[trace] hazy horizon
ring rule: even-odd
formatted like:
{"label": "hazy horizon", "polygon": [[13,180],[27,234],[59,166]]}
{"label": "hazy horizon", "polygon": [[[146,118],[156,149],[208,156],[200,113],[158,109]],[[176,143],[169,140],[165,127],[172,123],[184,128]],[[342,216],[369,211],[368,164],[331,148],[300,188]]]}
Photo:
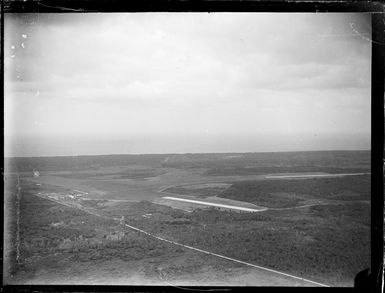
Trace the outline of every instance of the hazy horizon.
{"label": "hazy horizon", "polygon": [[[19,140],[19,144],[12,143],[10,147],[5,147],[6,157],[39,157],[62,156],[103,155],[112,155],[117,154],[121,155],[150,154],[173,154],[196,153],[248,153],[271,152],[340,151],[363,151],[370,150],[370,145],[366,142],[371,139],[364,135],[358,135],[354,136],[341,134],[336,137],[321,136],[317,137],[307,135],[300,137],[287,136],[278,138],[273,136],[251,138],[244,135],[232,136],[233,140],[225,136],[216,135],[209,137],[193,135],[188,136],[174,136],[168,135],[161,137],[152,136],[148,137],[135,137],[131,140],[127,139],[126,140],[112,137],[108,140],[102,140],[95,137],[71,139],[73,140],[57,137],[56,139],[48,138],[41,138],[37,140],[28,141]],[[324,145],[323,149],[319,149],[319,145]],[[274,142],[275,146],[270,145]]]}
{"label": "hazy horizon", "polygon": [[371,68],[370,15],[358,14],[191,13],[77,14],[5,14],[4,51],[5,80],[4,113],[5,157],[115,154],[256,152],[370,149],[371,121],[370,80]]}
{"label": "hazy horizon", "polygon": [[147,155],[185,155],[190,154],[194,155],[205,154],[251,154],[256,153],[254,154],[263,153],[295,153],[318,152],[370,152],[372,149],[337,149],[323,150],[316,149],[312,150],[303,150],[305,151],[298,150],[292,151],[288,150],[278,151],[263,151],[227,152],[223,151],[223,152],[217,151],[219,152],[175,152],[165,153],[167,152],[161,153],[108,153],[90,154],[92,153],[84,154],[74,154],[70,155],[66,154],[54,155],[56,154],[48,155],[36,155],[14,156],[5,156],[4,159],[23,158],[43,158],[66,157],[76,157],[99,156],[119,156],[130,155],[134,156]]}

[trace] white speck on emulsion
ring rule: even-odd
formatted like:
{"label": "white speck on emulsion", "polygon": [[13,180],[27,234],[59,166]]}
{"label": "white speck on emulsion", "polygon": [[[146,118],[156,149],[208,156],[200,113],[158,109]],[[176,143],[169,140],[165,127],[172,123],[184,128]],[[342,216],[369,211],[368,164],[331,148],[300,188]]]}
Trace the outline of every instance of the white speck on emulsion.
{"label": "white speck on emulsion", "polygon": [[27,35],[26,34],[22,34],[22,38],[26,39],[27,37]]}
{"label": "white speck on emulsion", "polygon": [[24,49],[25,48],[25,44],[23,43],[21,43],[21,47]]}

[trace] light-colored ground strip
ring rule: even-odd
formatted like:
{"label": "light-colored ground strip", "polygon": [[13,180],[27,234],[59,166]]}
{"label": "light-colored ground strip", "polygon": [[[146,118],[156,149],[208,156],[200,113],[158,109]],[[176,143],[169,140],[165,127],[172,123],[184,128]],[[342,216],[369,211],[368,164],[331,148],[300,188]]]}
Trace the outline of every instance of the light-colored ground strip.
{"label": "light-colored ground strip", "polygon": [[283,210],[287,210],[294,209],[305,208],[313,206],[316,206],[326,204],[324,203],[313,203],[315,204],[310,204],[298,206],[283,208],[267,208],[270,210],[278,210],[276,211]]}
{"label": "light-colored ground strip", "polygon": [[[198,204],[184,201],[184,202],[180,201],[168,200],[167,197],[173,197],[177,196],[177,198],[182,198],[192,200],[197,200],[196,196],[183,194],[173,193],[165,191],[167,189],[171,187],[180,187],[185,185],[177,185],[179,186],[174,185],[169,187],[158,190],[158,192],[167,195],[167,196],[163,197],[158,198],[152,201],[154,203],[165,205],[172,207],[174,207],[176,203],[183,204],[179,207],[187,207],[193,209],[197,208]],[[204,203],[208,202],[212,203],[238,207],[247,208],[258,210],[266,210],[266,208],[262,206],[259,206],[255,204],[247,202],[224,198],[217,196],[208,196],[204,198]]]}
{"label": "light-colored ground strip", "polygon": [[209,202],[194,200],[186,199],[182,198],[172,197],[166,196],[168,197],[161,197],[164,199],[174,200],[179,201],[186,202],[203,205],[208,206],[212,206],[230,209],[245,211],[252,212],[258,212],[266,210],[268,208],[256,209],[243,207],[227,205],[223,204]]}
{"label": "light-colored ground strip", "polygon": [[[245,265],[263,270],[282,275],[299,280],[319,286],[325,287],[329,287],[328,285],[313,281],[282,272],[264,267],[256,265],[239,260],[214,253],[200,249],[190,246],[182,244],[157,236],[138,228],[127,224],[123,224],[127,227],[131,229],[147,235],[153,238],[166,242],[179,246],[192,250],[222,258],[228,260],[238,263],[244,264]],[[104,216],[94,212],[92,212],[88,209],[77,207],[87,213],[103,218],[108,219],[112,219],[120,222],[120,218],[112,218]],[[47,199],[60,204],[64,204],[62,202],[38,195],[43,198]],[[71,205],[65,204],[64,205],[74,208],[75,207]]]}
{"label": "light-colored ground strip", "polygon": [[77,190],[74,189],[75,192],[79,192],[83,194],[88,194],[88,193],[83,191]]}
{"label": "light-colored ground strip", "polygon": [[321,177],[336,177],[347,176],[351,176],[368,175],[372,173],[347,173],[345,174],[312,174],[294,175],[269,175],[264,177],[267,179],[271,179],[278,178],[276,179],[283,178],[302,178]]}
{"label": "light-colored ground strip", "polygon": [[169,207],[175,209],[186,211],[186,212],[190,212],[194,211],[195,208],[197,208],[194,204],[183,202],[177,201],[173,201],[161,198],[159,198],[154,200],[153,199],[152,203],[160,205]]}

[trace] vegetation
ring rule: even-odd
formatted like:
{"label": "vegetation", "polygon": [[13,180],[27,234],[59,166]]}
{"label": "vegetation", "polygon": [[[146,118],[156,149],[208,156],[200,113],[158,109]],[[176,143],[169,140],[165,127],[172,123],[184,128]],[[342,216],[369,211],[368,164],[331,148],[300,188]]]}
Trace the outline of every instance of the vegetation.
{"label": "vegetation", "polygon": [[203,198],[212,196],[216,196],[223,192],[225,188],[221,187],[210,187],[193,189],[185,188],[182,186],[174,186],[176,187],[171,187],[163,191],[170,193],[185,195],[189,195],[198,197]]}
{"label": "vegetation", "polygon": [[205,154],[192,154],[176,155],[170,156],[170,159],[162,163],[163,167],[198,168],[220,169],[233,168],[240,168],[273,167],[277,168],[289,167],[296,171],[298,167],[319,167],[350,168],[365,170],[370,170],[370,151],[310,151],[306,152],[275,152],[253,153]]}
{"label": "vegetation", "polygon": [[115,155],[56,157],[36,157],[24,158],[20,157],[10,158],[5,158],[5,165],[8,172],[15,172],[32,171],[34,168],[40,171],[79,170],[96,169],[101,167],[116,166],[128,166],[138,164],[143,166],[160,167],[195,168],[206,168],[213,169],[207,173],[212,175],[228,168],[241,168],[243,173],[248,168],[290,168],[294,170],[299,170],[295,168],[322,168],[327,167],[342,168],[353,168],[356,170],[370,170],[370,151],[313,151],[311,152],[293,152],[247,153],[239,154],[235,153],[221,154],[181,154],[127,155]]}
{"label": "vegetation", "polygon": [[[354,277],[358,272],[370,266],[370,205],[362,203],[353,203],[344,205],[316,206],[301,210],[271,211],[260,213],[240,213],[213,209],[197,210],[189,214],[176,210],[170,210],[166,213],[174,219],[184,218],[186,223],[178,225],[170,225],[170,220],[162,220],[161,214],[141,220],[132,218],[133,224],[153,233],[178,242],[231,257],[318,281],[337,286],[352,286]],[[149,203],[137,205],[133,208],[137,210],[145,207]]]}
{"label": "vegetation", "polygon": [[19,157],[5,158],[5,165],[8,172],[16,172],[31,171],[35,169],[42,171],[79,170],[96,169],[101,167],[120,166],[128,166],[138,164],[142,165],[159,166],[168,155],[149,155],[109,155],[87,156],[71,156],[49,157]]}
{"label": "vegetation", "polygon": [[81,201],[81,205],[85,207],[97,208],[104,207],[100,205],[107,202],[107,200],[98,200],[86,199],[88,200],[83,200]]}
{"label": "vegetation", "polygon": [[[178,248],[133,231],[122,226],[116,221],[88,214],[83,211],[61,205],[46,199],[34,196],[25,185],[22,191],[20,210],[20,261],[16,264],[16,245],[14,245],[10,257],[10,275],[19,274],[25,278],[32,277],[34,273],[43,268],[48,270],[57,268],[67,262],[89,262],[111,260],[116,259],[130,261],[140,260],[179,253]],[[10,229],[11,243],[16,244],[16,226],[13,219]]]}
{"label": "vegetation", "polygon": [[148,169],[130,169],[124,170],[117,172],[107,172],[103,173],[93,172],[87,172],[67,174],[60,174],[61,177],[69,178],[82,179],[99,178],[103,179],[107,177],[110,177],[114,179],[142,179],[150,177],[155,177],[161,175],[165,173],[165,171],[161,169],[155,169],[157,168],[152,169],[146,168]]}
{"label": "vegetation", "polygon": [[267,207],[285,207],[297,205],[299,201],[307,198],[339,200],[370,200],[370,175],[363,175],[361,176],[348,176],[344,177],[300,179],[247,181],[236,182],[229,188],[219,195],[222,197],[237,200],[250,202]]}
{"label": "vegetation", "polygon": [[[250,181],[236,181],[228,189],[205,186],[189,189],[182,186],[170,188],[165,191],[200,196],[218,195],[225,198],[250,202],[272,208],[264,212],[250,213],[219,210],[215,208],[198,209],[191,213],[148,202],[113,202],[103,205],[104,199],[83,200],[81,205],[106,217],[100,217],[35,196],[40,191],[70,193],[64,188],[43,183],[41,187],[23,180],[20,204],[20,262],[16,264],[16,244],[10,250],[11,265],[4,267],[16,275],[26,278],[38,273],[43,269],[49,270],[56,267],[60,270],[70,264],[75,267],[78,262],[88,263],[93,266],[99,262],[122,260],[128,263],[143,261],[146,274],[158,274],[153,263],[162,264],[172,275],[180,269],[185,272],[198,267],[199,253],[191,253],[187,264],[171,265],[175,256],[187,254],[182,248],[131,230],[112,219],[124,216],[127,223],[156,235],[188,245],[332,285],[351,285],[356,273],[370,266],[370,175],[327,178]],[[150,198],[157,187],[175,184],[175,177],[167,181],[135,182],[131,185],[108,180],[117,178],[138,179],[159,175],[167,168],[181,168],[186,179],[190,167],[195,174],[212,175],[242,175],[283,172],[301,172],[314,171],[335,173],[364,172],[370,170],[370,151],[350,152],[322,152],[221,154],[135,155],[62,157],[44,158],[6,158],[7,171],[31,173],[33,169],[39,170],[44,177],[44,171],[70,170],[75,174],[61,175],[86,180],[92,187],[108,194],[108,198],[114,198],[115,193],[123,193],[116,198],[139,199],[143,197]],[[16,234],[16,181],[8,172],[6,180],[13,187],[5,189],[7,210],[11,216],[8,220],[10,243],[15,244]],[[293,209],[275,210],[274,209],[295,207],[309,201],[323,204]],[[121,166],[121,172],[112,169],[103,173],[99,167]],[[91,177],[102,178],[106,180],[87,180]],[[199,261],[204,261],[209,258],[204,254]],[[129,191],[130,186],[134,187],[131,195]],[[142,166],[134,170],[134,164]],[[74,188],[68,183],[68,188]]]}
{"label": "vegetation", "polygon": [[360,167],[362,168],[343,168],[339,167],[319,166],[309,166],[295,165],[293,166],[271,166],[249,167],[223,167],[211,168],[207,170],[205,174],[210,176],[249,175],[257,175],[273,173],[283,173],[306,172],[322,172],[334,174],[343,173],[359,173],[370,172],[370,168]]}

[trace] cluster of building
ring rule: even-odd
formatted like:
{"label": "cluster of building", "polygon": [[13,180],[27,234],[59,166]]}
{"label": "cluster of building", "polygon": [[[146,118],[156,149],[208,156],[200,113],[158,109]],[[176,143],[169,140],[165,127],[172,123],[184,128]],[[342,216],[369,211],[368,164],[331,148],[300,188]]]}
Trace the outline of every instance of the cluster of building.
{"label": "cluster of building", "polygon": [[74,193],[69,194],[55,193],[46,193],[45,196],[47,196],[49,198],[56,200],[70,200],[68,199],[75,200],[79,200],[83,199],[83,194],[72,192]]}

